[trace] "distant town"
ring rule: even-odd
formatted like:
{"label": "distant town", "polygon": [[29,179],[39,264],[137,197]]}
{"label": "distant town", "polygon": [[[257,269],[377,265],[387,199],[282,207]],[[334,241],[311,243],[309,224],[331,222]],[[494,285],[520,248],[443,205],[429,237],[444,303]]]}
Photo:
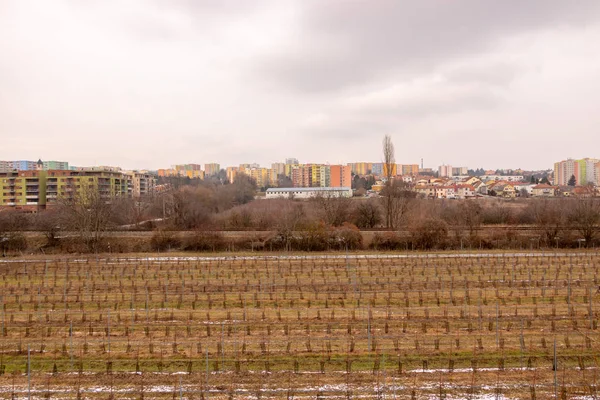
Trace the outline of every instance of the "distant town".
{"label": "distant town", "polygon": [[[182,185],[198,180],[209,180],[219,184],[233,183],[242,176],[251,178],[264,198],[304,198],[313,197],[328,190],[344,197],[358,196],[375,197],[384,189],[388,179],[402,184],[404,188],[416,192],[417,197],[435,199],[466,199],[492,196],[504,198],[541,197],[596,196],[600,185],[600,159],[586,158],[577,160],[572,159],[556,162],[553,169],[533,171],[518,169],[496,170],[472,169],[441,164],[437,169],[424,168],[423,164],[391,164],[372,162],[359,162],[342,165],[318,164],[302,164],[295,158],[289,158],[282,162],[273,163],[269,168],[254,164],[243,164],[223,168],[217,163],[175,165],[169,168],[154,170],[123,170],[118,167],[101,166],[85,167],[72,166],[66,161],[21,160],[15,161],[0,161],[0,209],[11,208],[24,211],[35,212],[57,204],[63,198],[73,197],[82,191],[92,188],[105,197],[143,198],[170,189],[175,183]],[[386,170],[390,164],[391,171]]]}

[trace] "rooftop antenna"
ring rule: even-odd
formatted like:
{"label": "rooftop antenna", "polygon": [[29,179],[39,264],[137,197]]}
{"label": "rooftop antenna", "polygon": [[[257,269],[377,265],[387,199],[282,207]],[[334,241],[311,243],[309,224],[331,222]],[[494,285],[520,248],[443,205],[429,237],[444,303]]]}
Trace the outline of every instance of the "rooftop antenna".
{"label": "rooftop antenna", "polygon": [[423,158],[421,158],[421,169],[424,169]]}

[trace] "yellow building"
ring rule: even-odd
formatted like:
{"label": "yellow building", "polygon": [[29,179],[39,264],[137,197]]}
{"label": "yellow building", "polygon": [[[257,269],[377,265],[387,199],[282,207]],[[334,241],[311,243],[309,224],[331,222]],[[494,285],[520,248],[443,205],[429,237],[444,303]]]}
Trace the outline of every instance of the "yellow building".
{"label": "yellow building", "polygon": [[351,172],[357,175],[367,175],[372,174],[373,164],[374,163],[366,162],[360,162],[356,163],[351,163],[347,165],[351,168]]}
{"label": "yellow building", "polygon": [[293,174],[293,170],[296,169],[297,169],[301,166],[298,164],[285,164],[284,171],[285,175],[291,179]]}
{"label": "yellow building", "polygon": [[270,185],[273,186],[278,186],[279,171],[277,169],[271,168],[272,169],[268,169],[268,173]]}
{"label": "yellow building", "polygon": [[326,165],[312,165],[311,172],[312,177],[311,184],[312,187],[326,187],[330,186],[330,166]]}
{"label": "yellow building", "polygon": [[[392,164],[392,170],[390,175],[392,176],[396,176],[398,171],[398,165],[396,164]],[[386,177],[388,176],[388,165],[385,163],[383,163],[383,176]]]}
{"label": "yellow building", "polygon": [[220,171],[220,164],[216,163],[209,163],[204,165],[204,170],[205,176],[210,176],[217,175]]}
{"label": "yellow building", "polygon": [[270,177],[269,169],[265,168],[246,168],[244,171],[245,174],[254,179],[258,187],[264,187],[270,184],[269,175]]}
{"label": "yellow building", "polygon": [[397,168],[401,175],[406,175],[417,176],[419,172],[419,165],[417,164],[399,164]]}
{"label": "yellow building", "polygon": [[232,183],[236,180],[235,179],[239,173],[239,168],[237,167],[227,167],[226,170],[226,175],[229,182]]}

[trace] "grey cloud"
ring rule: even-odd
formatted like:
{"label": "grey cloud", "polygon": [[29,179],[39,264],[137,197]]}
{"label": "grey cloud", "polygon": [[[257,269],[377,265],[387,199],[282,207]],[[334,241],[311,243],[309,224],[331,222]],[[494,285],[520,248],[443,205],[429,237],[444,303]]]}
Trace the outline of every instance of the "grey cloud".
{"label": "grey cloud", "polygon": [[496,1],[466,0],[449,1],[445,0],[403,1],[391,0],[346,2],[341,0],[324,2],[315,0],[306,3],[299,33],[283,48],[277,48],[255,67],[265,78],[299,91],[317,91],[338,90],[348,86],[361,85],[374,79],[384,79],[397,72],[418,73],[428,72],[441,63],[467,55],[488,50],[503,38],[529,31],[567,25],[578,25],[597,20],[600,14],[600,2],[593,0],[570,2],[559,0],[533,0],[529,1],[511,0]]}
{"label": "grey cloud", "polygon": [[524,69],[516,65],[505,62],[496,62],[491,64],[487,63],[478,65],[465,65],[451,68],[443,75],[449,80],[458,83],[477,83],[503,87],[510,84]]}

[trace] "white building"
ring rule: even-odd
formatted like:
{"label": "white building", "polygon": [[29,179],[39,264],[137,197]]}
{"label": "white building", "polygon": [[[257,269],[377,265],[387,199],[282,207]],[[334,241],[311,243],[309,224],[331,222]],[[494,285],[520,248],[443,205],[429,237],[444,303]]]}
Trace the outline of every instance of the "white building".
{"label": "white building", "polygon": [[452,177],[453,175],[453,170],[452,166],[448,165],[442,165],[438,167],[438,176],[441,177]]}
{"label": "white building", "polygon": [[266,190],[266,199],[283,198],[308,199],[320,196],[327,197],[353,197],[353,190],[349,187],[312,187],[306,188],[294,187],[292,188],[271,188]]}
{"label": "white building", "polygon": [[522,182],[524,178],[522,175],[485,175],[481,177],[482,181],[486,182],[489,181],[496,181],[517,182]]}
{"label": "white building", "polygon": [[453,167],[452,170],[452,176],[459,175],[465,176],[468,175],[468,167]]}

